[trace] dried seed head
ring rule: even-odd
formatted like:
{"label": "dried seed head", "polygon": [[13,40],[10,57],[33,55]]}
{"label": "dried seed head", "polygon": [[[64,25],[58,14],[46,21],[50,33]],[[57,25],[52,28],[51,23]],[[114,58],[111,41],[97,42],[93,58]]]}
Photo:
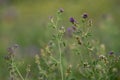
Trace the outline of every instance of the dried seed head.
{"label": "dried seed head", "polygon": [[109,63],[106,56],[102,55],[101,56],[100,54],[99,59],[104,61],[105,63]]}
{"label": "dried seed head", "polygon": [[63,25],[61,28],[60,26],[59,32],[60,34],[64,34],[65,33],[65,29]]}
{"label": "dried seed head", "polygon": [[77,36],[76,35],[76,39],[79,45],[81,45],[82,44],[81,39]]}
{"label": "dried seed head", "polygon": [[115,53],[112,51],[110,51],[109,54],[112,55]]}
{"label": "dried seed head", "polygon": [[10,60],[10,56],[8,55],[7,55],[3,58],[6,60]]}
{"label": "dried seed head", "polygon": [[99,55],[99,59],[104,59],[107,58],[103,55]]}
{"label": "dried seed head", "polygon": [[85,12],[82,16],[82,18],[86,19],[87,17],[88,19],[88,14],[86,13]]}
{"label": "dried seed head", "polygon": [[19,47],[19,45],[18,44],[14,44],[13,46],[15,49]]}
{"label": "dried seed head", "polygon": [[14,54],[14,47],[10,47],[7,49],[9,54]]}
{"label": "dried seed head", "polygon": [[50,56],[51,54],[52,56],[50,46],[47,45],[45,48],[46,53]]}
{"label": "dried seed head", "polygon": [[91,19],[88,21],[88,26],[92,26],[93,22]]}
{"label": "dried seed head", "polygon": [[75,32],[76,30],[76,26],[72,26],[72,28]]}
{"label": "dried seed head", "polygon": [[70,75],[72,66],[71,63],[68,67],[66,72],[65,75],[67,77]]}
{"label": "dried seed head", "polygon": [[7,49],[9,54],[12,55],[14,55],[15,51],[15,49],[19,47],[18,44],[14,44],[14,45],[10,47]]}
{"label": "dried seed head", "polygon": [[58,11],[59,13],[63,13],[64,11],[63,7],[62,9],[61,7]]}
{"label": "dried seed head", "polygon": [[89,68],[91,66],[87,63],[89,62],[84,62],[83,64],[84,68]]}

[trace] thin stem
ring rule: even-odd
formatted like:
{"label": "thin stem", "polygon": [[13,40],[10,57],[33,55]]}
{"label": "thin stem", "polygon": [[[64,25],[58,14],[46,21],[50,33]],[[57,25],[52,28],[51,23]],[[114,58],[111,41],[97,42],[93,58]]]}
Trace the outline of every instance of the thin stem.
{"label": "thin stem", "polygon": [[[57,38],[58,47],[59,51],[59,56],[60,60],[59,58],[60,67],[61,79],[62,80],[64,80],[63,74],[63,70],[62,59],[62,55],[60,42],[62,38],[62,36],[58,37],[60,38]],[[53,26],[54,26],[57,32],[57,37],[59,34],[59,30],[57,26],[58,26],[58,22],[60,21],[60,15],[57,15],[57,19],[55,24],[55,22],[53,22]],[[55,59],[54,60],[57,62]],[[52,57],[52,59],[53,59],[53,58]]]}
{"label": "thin stem", "polygon": [[28,80],[29,75],[30,71],[30,65],[28,65],[26,71],[26,73],[25,80]]}
{"label": "thin stem", "polygon": [[18,74],[22,80],[25,80],[18,69],[14,63],[14,66]]}
{"label": "thin stem", "polygon": [[15,69],[22,80],[24,80],[23,76],[21,74],[15,64],[14,59],[14,55],[11,55],[11,58],[12,62],[11,63],[13,68],[15,68]]}
{"label": "thin stem", "polygon": [[[13,67],[14,58],[12,54],[11,56],[11,66],[12,70],[10,72],[10,77],[13,77],[14,74],[11,73],[14,71],[14,65]],[[14,75],[14,77],[15,77],[15,76]]]}
{"label": "thin stem", "polygon": [[60,43],[59,38],[58,41],[58,45],[60,57],[60,66],[61,76],[62,80],[64,80],[63,76],[63,72],[62,59],[62,55]]}
{"label": "thin stem", "polygon": [[25,77],[25,80],[27,80],[29,73],[28,71]]}
{"label": "thin stem", "polygon": [[57,63],[60,63],[58,60],[51,56],[49,57]]}

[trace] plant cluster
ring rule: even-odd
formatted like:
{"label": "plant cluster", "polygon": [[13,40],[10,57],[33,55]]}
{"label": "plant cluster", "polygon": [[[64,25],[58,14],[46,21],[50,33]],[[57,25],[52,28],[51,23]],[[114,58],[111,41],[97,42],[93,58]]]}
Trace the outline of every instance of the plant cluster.
{"label": "plant cluster", "polygon": [[[64,12],[65,11],[61,8],[60,8],[57,13],[57,16],[55,17],[50,17],[50,22],[48,28],[49,29],[50,29],[52,33],[51,32],[52,37],[50,41],[43,49],[42,48],[39,55],[38,53],[35,57],[36,68],[38,69],[38,80],[117,80],[117,78],[119,74],[119,67],[117,67],[117,65],[120,61],[120,56],[118,56],[112,51],[111,51],[108,53],[106,53],[105,48],[106,47],[102,44],[99,46],[98,42],[94,40],[91,36],[92,36],[92,27],[93,27],[92,23],[92,19],[89,19],[89,17],[87,13],[84,13],[81,18],[81,21],[77,21],[74,17],[70,17],[69,20],[70,24],[71,22],[71,27],[66,27],[59,23],[62,23],[62,15]],[[29,68],[33,65],[28,65],[27,69],[26,70],[26,76],[23,77],[22,73],[21,73],[16,65],[14,52],[18,45],[15,45],[11,47],[8,49],[9,54],[4,58],[8,61],[9,66],[10,80],[35,80],[28,74],[33,73],[31,72],[34,71]]]}

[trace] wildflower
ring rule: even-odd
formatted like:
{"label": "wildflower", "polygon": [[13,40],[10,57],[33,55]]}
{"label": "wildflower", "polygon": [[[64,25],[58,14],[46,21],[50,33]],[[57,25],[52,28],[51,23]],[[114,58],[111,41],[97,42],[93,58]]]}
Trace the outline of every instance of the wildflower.
{"label": "wildflower", "polygon": [[103,55],[99,55],[99,59],[105,62],[105,63],[109,63],[106,56]]}
{"label": "wildflower", "polygon": [[73,31],[71,27],[68,27],[66,33],[68,37],[72,37],[72,35]]}
{"label": "wildflower", "polygon": [[112,51],[110,51],[109,54],[112,55],[115,53]]}
{"label": "wildflower", "polygon": [[14,54],[16,48],[18,48],[18,44],[14,44],[14,45],[8,48],[8,52],[11,54]]}
{"label": "wildflower", "polygon": [[88,14],[86,13],[85,12],[82,16],[82,18],[86,19],[87,17],[88,19]]}
{"label": "wildflower", "polygon": [[68,27],[67,30],[68,32],[72,32],[72,28],[70,27]]}
{"label": "wildflower", "polygon": [[14,48],[13,47],[9,47],[8,50],[9,53],[12,54],[14,53]]}
{"label": "wildflower", "polygon": [[61,13],[65,12],[64,11],[63,7],[62,9],[61,7],[58,12]]}
{"label": "wildflower", "polygon": [[106,59],[106,56],[102,55],[99,55],[99,59],[103,60]]}
{"label": "wildflower", "polygon": [[76,23],[75,22],[75,19],[72,17],[69,19],[72,24]]}

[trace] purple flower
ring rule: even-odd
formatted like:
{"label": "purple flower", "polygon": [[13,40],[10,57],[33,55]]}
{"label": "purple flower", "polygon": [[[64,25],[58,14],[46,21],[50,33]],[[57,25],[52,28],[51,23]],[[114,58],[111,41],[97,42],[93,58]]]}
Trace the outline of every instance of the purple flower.
{"label": "purple flower", "polygon": [[112,55],[115,53],[112,51],[110,51],[109,54]]}
{"label": "purple flower", "polygon": [[88,14],[86,13],[85,12],[82,16],[82,18],[86,19],[87,17],[88,19]]}
{"label": "purple flower", "polygon": [[67,30],[68,32],[72,32],[72,28],[70,27],[68,27]]}
{"label": "purple flower", "polygon": [[73,31],[74,30],[70,27],[68,27],[66,31],[66,35],[69,37],[72,37]]}
{"label": "purple flower", "polygon": [[75,19],[72,17],[68,20],[70,20],[70,22],[74,24],[75,23]]}

